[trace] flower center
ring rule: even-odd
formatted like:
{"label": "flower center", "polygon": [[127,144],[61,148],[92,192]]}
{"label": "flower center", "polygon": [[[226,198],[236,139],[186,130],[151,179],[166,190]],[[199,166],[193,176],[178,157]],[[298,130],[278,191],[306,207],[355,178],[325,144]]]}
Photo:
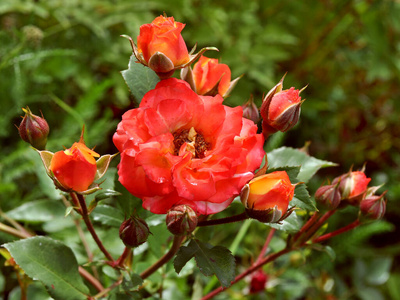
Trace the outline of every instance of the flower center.
{"label": "flower center", "polygon": [[175,149],[174,150],[174,155],[179,155],[180,149],[183,144],[186,143],[186,150],[191,152],[194,158],[205,158],[205,152],[211,148],[210,143],[208,143],[200,133],[196,132],[193,127],[189,129],[177,130],[173,135],[174,139],[173,141]]}

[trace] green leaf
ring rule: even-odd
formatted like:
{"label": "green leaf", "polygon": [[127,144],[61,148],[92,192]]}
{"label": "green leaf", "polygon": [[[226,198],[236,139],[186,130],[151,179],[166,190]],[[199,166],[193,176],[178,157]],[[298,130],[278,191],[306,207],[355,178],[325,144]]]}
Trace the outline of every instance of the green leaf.
{"label": "green leaf", "polygon": [[65,207],[60,201],[48,200],[37,200],[39,201],[28,202],[12,210],[7,212],[7,215],[14,220],[32,223],[38,223],[50,221],[54,219],[59,217],[63,217],[65,212]]}
{"label": "green leaf", "polygon": [[143,284],[143,279],[137,274],[136,273],[130,274],[126,271],[122,271],[123,275],[123,280],[121,284],[121,290],[128,292],[138,290],[138,287]]}
{"label": "green leaf", "polygon": [[92,211],[91,215],[94,221],[96,221],[106,225],[119,228],[124,220],[125,218],[121,211],[111,206],[105,205],[99,205]]}
{"label": "green leaf", "polygon": [[46,286],[49,293],[54,299],[69,300],[87,299],[88,289],[84,284],[79,274],[77,261],[71,249],[62,243],[47,237],[38,236],[6,244],[4,246],[11,254],[17,263],[26,273],[29,277],[40,280]]}
{"label": "green leaf", "polygon": [[310,211],[315,211],[317,210],[316,206],[314,202],[310,196],[306,186],[305,184],[298,184],[295,189],[294,196],[290,203],[290,206],[295,206],[298,208],[304,209]]}
{"label": "green leaf", "polygon": [[269,168],[277,168],[295,166],[295,167],[300,165],[301,167],[300,171],[297,177],[300,181],[304,182],[308,182],[313,175],[321,168],[336,166],[337,164],[328,161],[320,160],[309,155],[304,152],[297,149],[285,147],[281,147],[272,151],[268,154]]}
{"label": "green leaf", "polygon": [[285,231],[291,233],[298,232],[301,226],[301,225],[297,216],[295,212],[294,212],[290,215],[284,220],[278,223],[266,223],[266,225],[267,225],[278,230]]}
{"label": "green leaf", "polygon": [[152,89],[154,89],[156,85],[160,80],[156,73],[152,70],[150,68],[146,67],[141,64],[137,62],[136,57],[132,55],[129,62],[128,69],[121,72],[122,75],[132,94],[139,103],[140,103],[143,97],[146,93]]}
{"label": "green leaf", "polygon": [[235,260],[231,252],[227,248],[220,246],[213,247],[212,245],[204,243],[198,240],[192,239],[187,246],[183,246],[180,248],[174,261],[175,270],[179,273],[185,264],[194,256],[198,267],[202,273],[206,276],[216,275],[218,279],[223,287],[229,287],[234,279],[235,277]]}

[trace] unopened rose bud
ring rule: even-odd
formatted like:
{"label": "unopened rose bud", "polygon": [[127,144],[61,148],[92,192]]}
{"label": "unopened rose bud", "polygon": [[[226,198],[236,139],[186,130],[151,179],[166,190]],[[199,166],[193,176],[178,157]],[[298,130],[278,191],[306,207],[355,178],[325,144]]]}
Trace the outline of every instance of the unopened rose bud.
{"label": "unopened rose bud", "polygon": [[243,204],[249,217],[253,218],[266,223],[276,223],[286,218],[291,212],[288,208],[289,202],[293,199],[295,186],[291,184],[288,176],[285,171],[276,171],[274,172],[257,177],[249,182],[242,190],[240,197]]}
{"label": "unopened rose bud", "polygon": [[172,234],[177,235],[185,235],[189,234],[194,231],[197,226],[198,221],[198,217],[196,213],[190,206],[186,205],[177,205],[169,210],[166,216],[166,224],[168,229]]}
{"label": "unopened rose bud", "polygon": [[255,103],[254,102],[252,95],[249,100],[243,105],[241,106],[243,110],[243,117],[253,121],[255,123],[257,123],[259,121],[260,117],[259,111]]}
{"label": "unopened rose bud", "polygon": [[20,136],[24,141],[31,144],[35,148],[39,150],[44,150],[47,142],[47,137],[49,133],[49,127],[47,121],[42,117],[35,115],[30,111],[29,107],[21,109],[26,113],[23,119],[18,128]]}
{"label": "unopened rose bud", "polygon": [[367,217],[375,220],[380,219],[383,217],[386,211],[386,202],[387,202],[384,198],[386,191],[381,195],[380,196],[376,195],[372,195],[365,198],[361,201],[360,206],[360,210],[363,215]]}
{"label": "unopened rose bud", "polygon": [[250,284],[250,294],[254,294],[257,293],[262,292],[265,290],[268,278],[267,274],[261,269],[259,270],[258,270],[252,274]]}
{"label": "unopened rose bud", "polygon": [[135,216],[131,216],[130,218],[122,223],[119,230],[119,235],[126,247],[135,248],[147,241],[149,233],[150,233],[149,228],[147,224],[144,220],[140,218]]}
{"label": "unopened rose bud", "polygon": [[99,157],[100,155],[86,146],[82,138],[79,142],[75,142],[70,148],[63,151],[56,152],[52,158],[49,169],[55,177],[55,182],[58,187],[66,192],[71,190],[79,192],[86,191],[93,182],[97,171],[97,167],[95,157]]}
{"label": "unopened rose bud", "polygon": [[302,103],[305,101],[301,99],[300,94],[305,88],[297,90],[293,87],[287,90],[282,90],[283,78],[267,95],[264,99],[260,111],[263,120],[262,124],[263,132],[265,138],[278,131],[285,132],[294,127],[298,123]]}
{"label": "unopened rose bud", "polygon": [[336,209],[340,203],[341,199],[341,194],[339,190],[339,184],[334,184],[336,185],[328,185],[322,186],[316,191],[315,196],[316,201],[322,205],[325,209],[331,210]]}
{"label": "unopened rose bud", "polygon": [[361,171],[350,171],[346,174],[344,174],[334,179],[332,183],[334,185],[339,184],[339,189],[342,196],[342,200],[346,200],[349,204],[357,206],[365,196],[369,182],[371,181],[371,178],[367,178],[363,170]]}

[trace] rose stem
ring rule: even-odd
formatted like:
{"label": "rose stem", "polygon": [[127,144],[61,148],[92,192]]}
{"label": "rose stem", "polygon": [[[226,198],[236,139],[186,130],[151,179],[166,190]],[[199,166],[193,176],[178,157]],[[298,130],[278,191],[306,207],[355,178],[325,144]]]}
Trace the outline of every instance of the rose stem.
{"label": "rose stem", "polygon": [[[231,282],[231,286],[232,285],[236,283],[245,277],[258,269],[262,266],[293,250],[290,248],[286,248],[276,253],[272,254],[271,254],[267,256],[259,262],[255,264],[248,269],[242,273],[235,277],[234,281]],[[219,287],[202,298],[200,299],[203,300],[207,300],[212,298],[221,292],[225,290],[223,287]]]}
{"label": "rose stem", "polygon": [[277,229],[271,228],[268,235],[263,247],[255,263],[256,264],[260,262],[264,256],[268,248],[270,242],[276,230]]}
{"label": "rose stem", "polygon": [[186,236],[174,236],[173,244],[168,252],[163,256],[155,263],[139,275],[143,279],[144,279],[151,275],[153,273],[158,269],[165,264],[175,255],[183,241],[185,237]]}
{"label": "rose stem", "polygon": [[125,247],[124,251],[115,263],[115,266],[122,267],[123,267],[124,262],[128,256],[129,256],[132,251],[133,250],[129,247]]}
{"label": "rose stem", "polygon": [[244,220],[249,218],[245,212],[242,213],[237,215],[231,216],[225,218],[210,220],[199,221],[197,225],[199,227],[205,226],[218,225],[223,224],[236,222]]}
{"label": "rose stem", "polygon": [[82,214],[82,217],[88,229],[99,248],[110,262],[114,262],[114,260],[110,254],[105,248],[98,236],[90,220],[84,197],[82,195],[71,192],[71,197],[76,200],[76,198],[78,199],[80,206]]}
{"label": "rose stem", "polygon": [[326,240],[331,238],[335,236],[348,231],[360,225],[360,222],[358,218],[357,220],[356,220],[350,224],[337,230],[330,233],[325,234],[312,240],[313,243],[319,243]]}

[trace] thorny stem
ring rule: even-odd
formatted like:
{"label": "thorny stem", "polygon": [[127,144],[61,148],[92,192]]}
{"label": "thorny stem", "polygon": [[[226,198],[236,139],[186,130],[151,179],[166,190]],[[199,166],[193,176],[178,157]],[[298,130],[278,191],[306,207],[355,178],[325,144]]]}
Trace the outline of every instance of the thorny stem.
{"label": "thorny stem", "polygon": [[175,255],[183,241],[185,237],[186,236],[174,236],[173,244],[168,252],[163,256],[155,263],[139,275],[143,279],[144,279],[148,277],[152,274],[158,269],[165,264]]}
{"label": "thorny stem", "polygon": [[199,221],[197,225],[198,227],[207,226],[217,225],[242,221],[249,218],[245,212],[242,213],[237,215],[231,216],[225,218],[210,220]]}
{"label": "thorny stem", "polygon": [[82,217],[88,229],[99,248],[110,262],[114,262],[114,260],[110,254],[106,249],[101,241],[98,236],[90,220],[87,208],[84,197],[81,195],[74,192],[70,193],[72,198],[76,200],[77,197],[80,206]]}
{"label": "thorny stem", "polygon": [[360,222],[358,218],[357,220],[356,220],[350,224],[337,230],[323,235],[312,240],[312,243],[319,243],[331,238],[335,236],[343,233],[355,228],[356,227],[360,225]]}
{"label": "thorny stem", "polygon": [[259,255],[255,263],[256,264],[260,262],[264,256],[268,248],[270,242],[276,230],[277,229],[271,228],[267,237],[266,242],[265,242],[263,247],[259,254]]}

